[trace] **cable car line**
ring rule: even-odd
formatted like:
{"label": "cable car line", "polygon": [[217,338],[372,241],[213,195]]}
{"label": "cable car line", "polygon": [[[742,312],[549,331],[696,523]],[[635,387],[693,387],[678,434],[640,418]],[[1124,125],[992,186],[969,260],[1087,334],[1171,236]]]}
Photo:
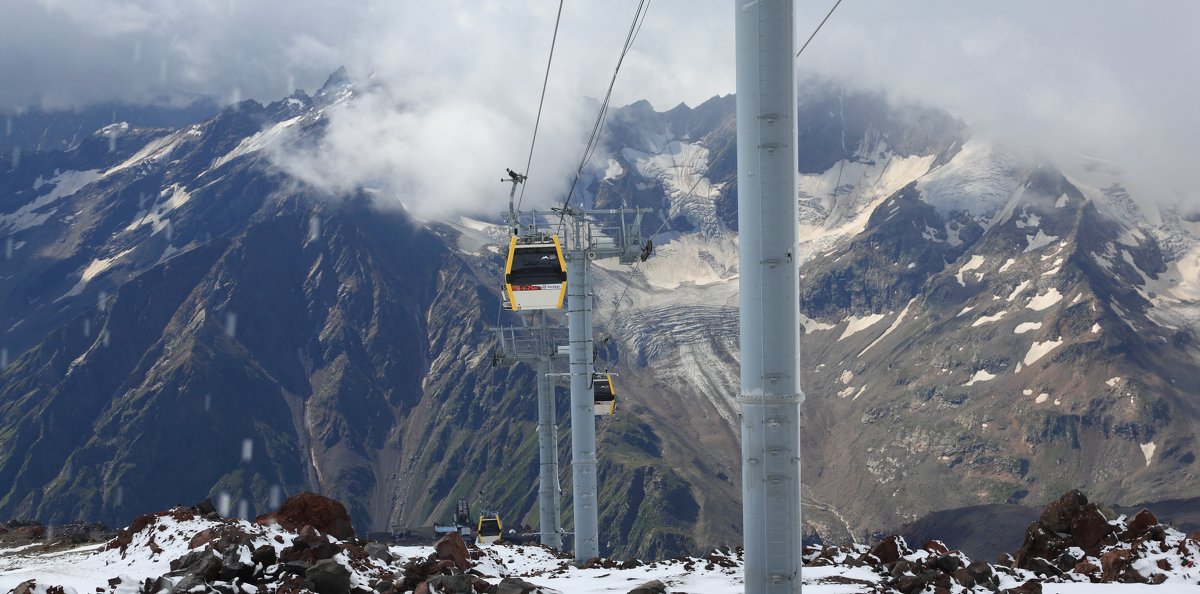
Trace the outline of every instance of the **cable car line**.
{"label": "cable car line", "polygon": [[[640,0],[628,32],[607,90],[591,132],[582,157],[578,165],[576,173],[561,209],[567,209],[584,168],[594,152],[599,140],[599,135],[605,121],[616,79],[625,58],[644,22],[645,16],[648,10],[650,0]],[[558,225],[561,229],[565,214],[560,214]]]}
{"label": "cable car line", "polygon": [[[523,174],[527,177],[530,170],[537,134],[540,123],[540,118],[542,113],[555,46],[560,23],[564,0],[560,0],[545,73],[538,109],[532,136],[530,148],[527,160],[527,164]],[[522,184],[520,194],[517,203],[517,209],[519,212],[526,185]]]}
{"label": "cable car line", "polygon": [[797,59],[801,54],[832,15],[836,8],[841,4],[842,0],[837,0],[833,6],[824,18],[818,25],[810,36],[795,55]]}

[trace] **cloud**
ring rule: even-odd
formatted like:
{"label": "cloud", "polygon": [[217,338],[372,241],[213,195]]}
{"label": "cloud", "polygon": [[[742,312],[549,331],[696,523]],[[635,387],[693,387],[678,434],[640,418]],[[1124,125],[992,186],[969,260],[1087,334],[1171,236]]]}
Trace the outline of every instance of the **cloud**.
{"label": "cloud", "polygon": [[[7,0],[5,10],[6,32],[0,39],[0,111],[36,106],[67,107],[111,100],[150,102],[209,94],[224,98],[276,99],[299,87],[312,90],[340,64],[361,78],[374,73],[380,96],[331,116],[331,161],[372,180],[425,171],[436,175],[412,181],[410,191],[423,194],[441,186],[463,195],[442,197],[451,202],[497,190],[482,183],[470,187],[460,180],[471,175],[490,181],[503,166],[523,167],[557,7],[553,0],[369,0],[347,3],[334,0],[188,0]],[[1129,174],[1165,187],[1190,188],[1193,136],[1200,127],[1200,34],[1200,4],[1184,0],[1136,3],[1107,0],[908,3],[860,0],[844,2],[798,62],[798,69],[948,109],[982,131],[1010,145],[1069,161],[1081,151],[1120,164]],[[724,1],[655,0],[614,90],[615,106],[647,98],[660,110],[734,91],[733,3]],[[544,203],[559,191],[591,118],[584,98],[602,98],[636,1],[566,3],[529,189]],[[798,36],[802,41],[823,17],[831,3],[797,2]],[[380,147],[396,152],[389,161]]]}

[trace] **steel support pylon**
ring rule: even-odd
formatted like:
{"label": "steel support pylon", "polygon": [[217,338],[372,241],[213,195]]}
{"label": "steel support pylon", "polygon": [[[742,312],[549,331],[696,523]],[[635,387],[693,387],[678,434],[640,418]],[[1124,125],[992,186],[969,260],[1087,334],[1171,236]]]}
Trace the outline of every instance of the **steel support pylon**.
{"label": "steel support pylon", "polygon": [[744,546],[745,594],[788,594],[801,592],[800,405],[803,399],[799,378],[798,273],[794,258],[797,242],[796,184],[797,144],[792,0],[735,1],[737,71],[736,76],[739,210],[740,330]]}
{"label": "steel support pylon", "polygon": [[550,376],[551,370],[551,361],[549,356],[541,355],[537,361],[538,425],[540,468],[539,481],[539,535],[541,544],[557,549],[562,548],[562,538],[560,522],[560,488],[558,478],[559,464],[558,466],[556,411],[553,387]]}
{"label": "steel support pylon", "polygon": [[567,285],[572,455],[573,500],[575,559],[580,563],[599,556],[598,528],[596,439],[593,392],[591,385],[593,369],[593,341],[592,308],[589,264],[584,243],[582,217],[572,217],[574,234],[569,252]]}

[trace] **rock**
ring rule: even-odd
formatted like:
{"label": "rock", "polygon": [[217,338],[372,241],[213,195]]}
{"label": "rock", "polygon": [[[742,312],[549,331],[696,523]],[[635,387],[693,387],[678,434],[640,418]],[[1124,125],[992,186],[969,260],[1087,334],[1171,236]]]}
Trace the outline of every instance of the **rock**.
{"label": "rock", "polygon": [[1099,552],[1097,548],[1102,539],[1112,531],[1112,527],[1108,524],[1108,520],[1094,503],[1088,503],[1078,510],[1071,520],[1070,525],[1070,532],[1072,540],[1075,545],[1091,555]]}
{"label": "rock", "polygon": [[189,549],[194,549],[210,543],[215,539],[213,528],[207,528],[195,534],[189,541]]}
{"label": "rock", "polygon": [[267,525],[274,522],[289,530],[297,531],[307,524],[342,541],[354,538],[355,534],[349,515],[344,505],[337,501],[311,492],[304,492],[286,500],[277,511],[257,517],[255,522],[261,525]]}
{"label": "rock", "polygon": [[273,565],[277,562],[277,554],[273,546],[267,545],[263,545],[253,550],[250,557],[253,563],[262,565],[264,568]]}
{"label": "rock", "polygon": [[945,554],[936,558],[934,563],[938,569],[946,573],[953,573],[962,566],[962,560],[956,555]]}
{"label": "rock", "polygon": [[1099,579],[1097,575],[1101,569],[1090,561],[1085,559],[1077,563],[1072,570],[1074,573]]}
{"label": "rock", "polygon": [[210,497],[204,500],[193,507],[199,515],[206,516],[217,511],[216,507]]}
{"label": "rock", "polygon": [[1039,517],[1039,523],[1049,531],[1055,533],[1069,533],[1072,518],[1088,501],[1086,496],[1078,490],[1072,490],[1046,506]]}
{"label": "rock", "polygon": [[380,560],[386,563],[391,563],[393,558],[386,544],[375,542],[370,542],[365,545],[364,550],[367,556],[371,558]]}
{"label": "rock", "polygon": [[928,540],[922,548],[927,551],[941,555],[949,554],[949,549],[942,541],[936,540]]}
{"label": "rock", "polygon": [[1003,590],[1005,594],[1042,594],[1043,591],[1041,583],[1033,580],[1030,580],[1015,588]]}
{"label": "rock", "polygon": [[897,535],[892,535],[885,538],[870,549],[869,554],[878,559],[883,564],[890,564],[896,561],[907,552],[907,545],[903,538]]}
{"label": "rock", "polygon": [[305,585],[311,584],[311,589],[320,594],[350,594],[350,570],[340,563],[333,559],[323,559],[313,564],[305,573]]}
{"label": "rock", "polygon": [[423,581],[418,584],[414,590],[413,594],[430,594],[430,589],[428,583]]}
{"label": "rock", "polygon": [[1130,566],[1132,556],[1130,550],[1112,550],[1103,554],[1101,558],[1101,572],[1100,581],[1105,583],[1117,581],[1126,568]]}
{"label": "rock", "polygon": [[629,591],[629,594],[666,594],[666,586],[660,580],[653,580],[642,584]]}
{"label": "rock", "polygon": [[991,566],[985,562],[980,561],[976,561],[969,564],[965,569],[977,584],[991,583],[997,580],[994,572]]}
{"label": "rock", "polygon": [[541,587],[526,581],[513,577],[506,577],[497,585],[494,594],[532,594],[541,591]]}
{"label": "rock", "polygon": [[12,592],[12,594],[35,594],[37,587],[36,580],[31,579],[20,583],[16,586]]}
{"label": "rock", "polygon": [[436,559],[453,561],[454,566],[461,571],[466,571],[471,565],[468,559],[468,552],[465,544],[459,534],[455,533],[448,533],[436,542],[434,546]]}
{"label": "rock", "polygon": [[248,564],[242,561],[241,550],[242,546],[229,548],[222,557],[221,564],[218,574],[217,579],[224,581],[231,581],[235,579],[240,579],[244,581],[249,580],[253,577],[255,566],[252,562]]}
{"label": "rock", "polygon": [[166,575],[177,576],[195,576],[205,583],[216,579],[222,567],[222,559],[216,555],[210,546],[204,549],[190,552],[181,557],[171,561],[170,565],[171,571]]}
{"label": "rock", "polygon": [[472,576],[464,574],[458,574],[454,575],[442,575],[430,577],[426,583],[431,591],[436,591],[442,594],[475,594]]}
{"label": "rock", "polygon": [[969,590],[974,587],[975,581],[968,570],[964,567],[960,567],[954,571],[952,575],[956,583]]}
{"label": "rock", "polygon": [[190,592],[194,589],[199,588],[199,591],[208,591],[207,581],[196,575],[187,575],[177,583],[170,589],[170,594],[185,594]]}

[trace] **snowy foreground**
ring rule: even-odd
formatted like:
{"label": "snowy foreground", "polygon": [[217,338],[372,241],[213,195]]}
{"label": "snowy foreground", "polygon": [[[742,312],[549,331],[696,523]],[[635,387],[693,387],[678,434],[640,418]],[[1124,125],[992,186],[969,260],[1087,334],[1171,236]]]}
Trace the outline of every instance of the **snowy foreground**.
{"label": "snowy foreground", "polygon": [[[295,533],[276,524],[262,525],[230,519],[207,519],[188,508],[179,508],[145,517],[107,543],[56,548],[37,543],[0,549],[0,591],[21,594],[66,594],[162,592],[294,592],[309,589],[321,592],[420,591],[428,579],[430,594],[457,591],[440,574],[456,574],[477,591],[496,591],[501,579],[510,582],[508,592],[560,592],[566,594],[625,593],[657,579],[668,592],[731,594],[744,592],[742,562],[737,553],[716,552],[702,558],[685,558],[649,563],[600,561],[591,568],[576,568],[570,559],[538,546],[493,545],[468,550],[460,541],[439,543],[437,547],[408,547],[338,540],[307,527]],[[902,564],[903,570],[890,572],[863,547],[809,548],[803,573],[804,591],[816,594],[899,592],[895,577],[918,574],[954,556],[961,571],[982,567],[995,579],[969,590],[956,583],[941,591],[931,583],[913,592],[992,592],[1018,588],[1037,577],[1033,572],[976,564],[955,552],[947,552],[937,544],[911,552],[900,539],[893,539],[899,557],[889,565]],[[1070,594],[1097,593],[1200,593],[1200,545],[1168,527],[1157,553],[1147,548],[1130,566],[1146,575],[1161,575],[1162,584],[1090,583],[1086,576],[1067,573],[1058,579],[1078,583],[1033,583],[1018,591]]]}

